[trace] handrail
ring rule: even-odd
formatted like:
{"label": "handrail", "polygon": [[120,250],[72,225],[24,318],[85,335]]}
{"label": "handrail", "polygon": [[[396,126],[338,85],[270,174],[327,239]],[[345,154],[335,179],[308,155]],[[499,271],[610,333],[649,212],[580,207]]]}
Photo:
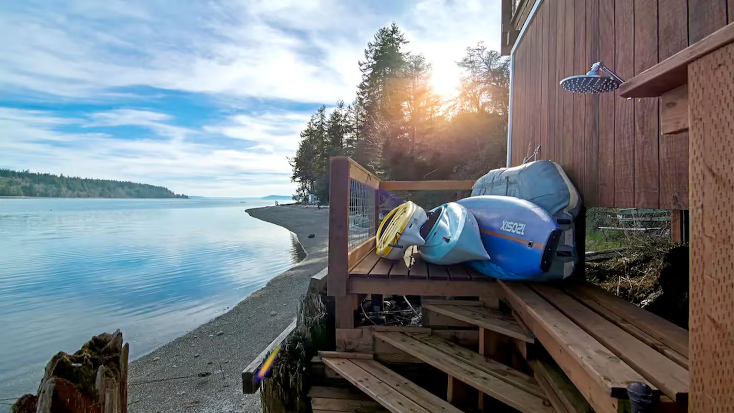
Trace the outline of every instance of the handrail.
{"label": "handrail", "polygon": [[373,188],[377,189],[380,185],[380,179],[354,160],[350,158],[346,158],[349,160],[349,178],[355,180]]}
{"label": "handrail", "polygon": [[439,190],[472,190],[475,181],[471,180],[433,180],[429,181],[380,181],[380,189],[388,191],[416,191]]}

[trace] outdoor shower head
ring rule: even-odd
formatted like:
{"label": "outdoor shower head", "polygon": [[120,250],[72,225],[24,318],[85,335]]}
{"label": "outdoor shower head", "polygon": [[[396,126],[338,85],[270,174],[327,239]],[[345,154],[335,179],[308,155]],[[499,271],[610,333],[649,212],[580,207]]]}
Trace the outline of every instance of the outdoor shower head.
{"label": "outdoor shower head", "polygon": [[[578,93],[597,94],[616,90],[624,81],[610,70],[601,62],[597,62],[592,66],[590,71],[586,74],[567,77],[560,82],[561,87],[570,92]],[[599,75],[600,70],[608,75]]]}

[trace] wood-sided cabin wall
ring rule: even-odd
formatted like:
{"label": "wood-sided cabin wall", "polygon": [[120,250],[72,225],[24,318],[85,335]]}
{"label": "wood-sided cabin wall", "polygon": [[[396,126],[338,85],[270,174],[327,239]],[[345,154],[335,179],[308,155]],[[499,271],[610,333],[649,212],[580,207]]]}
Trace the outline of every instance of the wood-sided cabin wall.
{"label": "wood-sided cabin wall", "polygon": [[550,159],[560,163],[581,193],[586,206],[688,209],[688,132],[659,135],[659,99],[623,99],[616,94],[584,95],[565,92],[559,85],[560,80],[571,75],[585,74],[594,62],[601,61],[623,79],[629,79],[715,31],[734,19],[734,0],[542,0],[515,48],[512,80],[511,165],[518,165],[540,145],[539,159]]}

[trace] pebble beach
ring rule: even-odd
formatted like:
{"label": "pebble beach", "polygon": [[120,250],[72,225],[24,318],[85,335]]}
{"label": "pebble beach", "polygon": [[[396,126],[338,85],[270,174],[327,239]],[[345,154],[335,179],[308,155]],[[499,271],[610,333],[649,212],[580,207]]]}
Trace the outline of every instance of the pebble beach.
{"label": "pebble beach", "polygon": [[327,267],[328,209],[304,208],[294,205],[250,209],[245,211],[255,218],[281,226],[295,233],[307,254],[306,258],[287,271],[274,277],[266,286],[246,298],[226,313],[140,358],[130,363],[128,408],[131,413],[158,412],[261,412],[259,394],[242,395],[241,372],[296,316],[299,300],[306,293],[310,277]]}

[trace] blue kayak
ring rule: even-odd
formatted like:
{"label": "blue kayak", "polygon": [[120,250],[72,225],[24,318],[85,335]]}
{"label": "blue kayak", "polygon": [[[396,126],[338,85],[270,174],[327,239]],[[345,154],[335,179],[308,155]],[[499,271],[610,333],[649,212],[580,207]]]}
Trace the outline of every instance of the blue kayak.
{"label": "blue kayak", "polygon": [[478,222],[483,245],[490,257],[489,261],[471,261],[472,267],[482,273],[496,278],[510,280],[545,280],[544,274],[549,270],[562,232],[555,220],[544,210],[531,202],[513,197],[501,196],[476,196],[456,201],[470,212]]}
{"label": "blue kayak", "polygon": [[481,241],[478,223],[467,209],[456,203],[450,202],[427,212],[428,221],[422,226],[420,235],[425,239],[425,244],[418,248],[419,252],[425,261],[439,265],[450,265],[475,260],[485,260],[489,259]]}

